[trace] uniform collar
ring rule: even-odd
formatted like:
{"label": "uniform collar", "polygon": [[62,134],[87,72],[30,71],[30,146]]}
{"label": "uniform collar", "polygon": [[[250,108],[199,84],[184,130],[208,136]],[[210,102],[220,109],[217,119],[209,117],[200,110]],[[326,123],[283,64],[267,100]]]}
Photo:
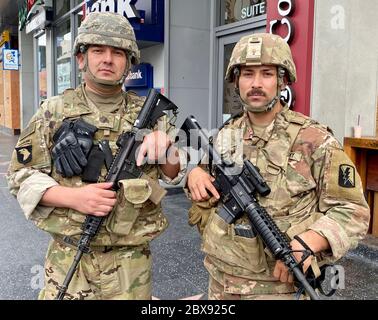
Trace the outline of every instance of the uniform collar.
{"label": "uniform collar", "polygon": [[266,128],[261,136],[254,135],[254,131],[246,110],[241,117],[235,121],[235,125],[243,130],[243,140],[248,141],[252,141],[254,144],[261,140],[268,142],[272,137],[273,133],[277,130],[281,128],[285,130],[288,126],[291,118],[292,118],[292,112],[289,108],[287,104],[285,104],[280,112],[277,113],[274,120]]}

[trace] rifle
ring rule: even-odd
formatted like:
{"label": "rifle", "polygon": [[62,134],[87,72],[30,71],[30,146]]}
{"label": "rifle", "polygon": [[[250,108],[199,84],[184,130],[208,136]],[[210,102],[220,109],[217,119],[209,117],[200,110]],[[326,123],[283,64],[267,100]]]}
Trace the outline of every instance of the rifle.
{"label": "rifle", "polygon": [[[122,133],[118,138],[116,143],[118,148],[111,165],[105,178],[105,182],[113,182],[112,190],[117,191],[118,187],[117,181],[124,179],[139,178],[142,176],[142,171],[136,166],[135,157],[135,152],[142,141],[137,141],[138,132],[143,129],[152,128],[160,117],[166,114],[166,111],[172,110],[175,117],[177,113],[177,106],[164,96],[153,89],[151,89],[135,122],[131,131]],[[61,300],[63,299],[73,276],[83,254],[90,252],[90,243],[98,233],[105,218],[91,215],[87,215],[82,227],[83,231],[77,243],[68,237],[64,237],[64,241],[69,244],[76,246],[77,250],[74,260],[65,278],[63,285],[59,287],[59,291],[56,300]]]}
{"label": "rifle", "polygon": [[[303,262],[310,254],[308,250],[300,251],[304,253],[301,261],[298,263],[294,256],[287,237],[283,234],[267,211],[260,205],[255,197],[257,193],[263,196],[267,196],[271,191],[256,167],[249,160],[245,159],[242,168],[222,159],[220,155],[215,151],[212,145],[211,140],[206,134],[193,116],[189,116],[182,125],[181,129],[185,131],[188,140],[186,143],[190,146],[191,142],[190,137],[198,138],[197,144],[191,147],[202,149],[212,160],[212,167],[214,171],[215,180],[213,184],[220,194],[222,205],[218,213],[229,225],[246,213],[251,224],[253,232],[260,236],[266,246],[274,256],[276,260],[281,260],[294,275],[296,279],[307,293],[313,301],[321,299],[309,282],[311,282],[315,288],[320,285],[312,279],[306,277],[302,271],[301,266]],[[247,233],[246,229],[241,232]]]}

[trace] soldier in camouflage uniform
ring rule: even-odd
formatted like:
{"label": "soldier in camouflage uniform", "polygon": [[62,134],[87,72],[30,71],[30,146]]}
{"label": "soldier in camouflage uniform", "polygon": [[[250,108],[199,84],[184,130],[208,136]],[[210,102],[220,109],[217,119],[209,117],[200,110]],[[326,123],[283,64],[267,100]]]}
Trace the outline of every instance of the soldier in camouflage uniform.
{"label": "soldier in camouflage uniform", "polygon": [[[336,262],[366,234],[369,223],[369,208],[365,200],[360,179],[354,166],[328,128],[308,117],[293,111],[278,97],[287,83],[296,82],[296,71],[289,46],[278,36],[267,34],[254,34],[243,38],[235,45],[225,78],[233,84],[246,110],[229,121],[218,134],[215,145],[222,156],[242,165],[243,155],[260,169],[260,173],[271,188],[271,192],[267,197],[256,196],[259,202],[273,218],[279,227],[289,237],[292,250],[304,250],[303,246],[293,236],[298,235],[316,255],[306,259],[303,265],[305,272],[310,266],[316,274],[322,264]],[[202,248],[206,255],[204,262],[210,276],[208,295],[210,299],[293,299],[295,290],[292,276],[283,263],[273,259],[259,237],[243,237],[235,234],[235,225],[249,223],[246,214],[230,226],[217,214],[219,194],[212,184],[213,179],[202,166],[189,171],[187,184],[193,204],[189,212],[189,223],[198,226],[203,238]],[[302,254],[297,252],[294,257],[300,262]]]}
{"label": "soldier in camouflage uniform", "polygon": [[[62,124],[63,120],[80,118],[97,129],[93,137],[93,145],[104,139],[109,141],[111,152],[115,156],[117,139],[121,132],[131,130],[145,99],[131,92],[122,92],[122,85],[132,64],[138,64],[140,56],[133,30],[127,19],[120,15],[108,13],[90,13],[79,29],[74,45],[74,51],[79,67],[83,74],[84,83],[74,90],[66,90],[63,94],[44,101],[20,137],[15,149],[7,177],[11,193],[16,196],[27,219],[31,220],[40,228],[53,235],[46,255],[45,272],[45,287],[40,293],[39,299],[54,299],[73,261],[77,248],[62,241],[65,235],[77,241],[82,231],[81,227],[87,214],[106,217],[99,233],[91,243],[91,252],[83,256],[68,288],[65,299],[151,299],[151,255],[148,243],[166,229],[167,221],[161,209],[160,202],[165,193],[158,183],[159,176],[168,183],[177,184],[184,175],[184,168],[180,167],[178,150],[170,146],[171,140],[168,135],[173,128],[162,117],[159,129],[145,135],[136,162],[141,166],[146,156],[149,161],[143,165],[144,176],[140,179],[122,180],[120,190],[116,193],[110,189],[113,184],[103,182],[106,175],[106,169],[102,164],[99,183],[84,183],[80,174],[63,175],[53,160],[54,143],[53,137]],[[167,155],[169,160],[159,166],[156,161]]]}

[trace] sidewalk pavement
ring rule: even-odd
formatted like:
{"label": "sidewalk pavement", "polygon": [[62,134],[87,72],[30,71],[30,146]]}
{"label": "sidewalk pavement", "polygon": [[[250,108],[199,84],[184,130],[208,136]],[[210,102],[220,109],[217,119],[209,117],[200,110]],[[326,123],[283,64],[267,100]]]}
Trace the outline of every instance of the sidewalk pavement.
{"label": "sidewalk pavement", "polygon": [[[0,275],[0,299],[36,299],[42,285],[42,281],[44,257],[49,239],[49,235],[38,229],[29,221],[25,219],[17,202],[9,193],[4,176],[9,163],[10,155],[18,138],[0,133],[0,213],[2,220],[0,227]],[[208,275],[203,265],[204,256],[200,249],[201,240],[197,229],[188,225],[187,216],[190,203],[180,189],[171,188],[163,201],[163,207],[169,221],[170,225],[164,233],[151,243],[151,247],[153,259],[153,296],[158,299],[173,300],[191,297],[207,299]],[[357,249],[351,251],[342,259],[338,263],[345,269],[345,289],[340,290],[332,299],[339,300],[366,300],[378,300],[378,237],[367,236],[359,245]]]}

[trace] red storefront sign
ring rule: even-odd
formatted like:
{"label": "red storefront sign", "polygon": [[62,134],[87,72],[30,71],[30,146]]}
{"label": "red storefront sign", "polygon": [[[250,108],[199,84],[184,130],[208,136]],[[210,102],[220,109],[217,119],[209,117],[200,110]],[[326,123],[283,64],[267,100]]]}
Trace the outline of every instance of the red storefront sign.
{"label": "red storefront sign", "polygon": [[313,41],[314,15],[314,0],[267,0],[267,32],[280,35],[287,41],[291,48],[294,60],[297,70],[297,82],[291,86],[295,94],[295,102],[293,105],[293,109],[306,115],[310,114],[311,81],[312,75]]}

